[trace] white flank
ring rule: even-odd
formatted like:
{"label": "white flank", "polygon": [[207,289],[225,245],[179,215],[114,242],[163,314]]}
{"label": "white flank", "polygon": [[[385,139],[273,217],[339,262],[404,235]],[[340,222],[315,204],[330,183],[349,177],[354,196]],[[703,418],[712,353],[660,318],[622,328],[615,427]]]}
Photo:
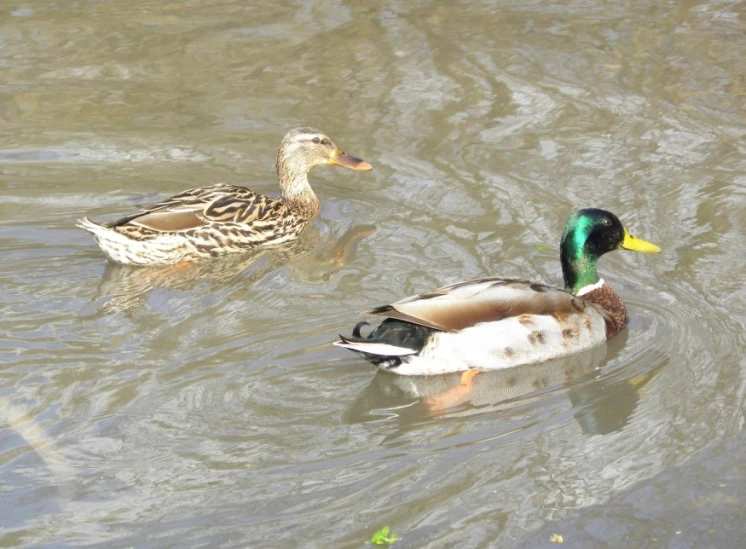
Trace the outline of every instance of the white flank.
{"label": "white flank", "polygon": [[390,371],[404,375],[434,375],[474,369],[493,370],[540,362],[580,352],[603,343],[606,339],[606,325],[602,316],[593,306],[588,306],[584,313],[570,315],[563,323],[550,315],[531,315],[531,323],[521,322],[517,316],[494,322],[481,323],[458,332],[439,332],[433,335],[418,355],[404,359],[402,364]]}

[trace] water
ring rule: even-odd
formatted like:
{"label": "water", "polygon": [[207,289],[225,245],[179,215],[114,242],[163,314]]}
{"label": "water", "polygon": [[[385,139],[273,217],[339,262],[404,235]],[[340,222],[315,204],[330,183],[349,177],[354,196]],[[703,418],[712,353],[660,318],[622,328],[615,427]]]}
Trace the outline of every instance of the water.
{"label": "water", "polygon": [[[271,5],[233,1],[52,3],[6,0],[0,10],[0,234],[2,244],[0,343],[0,546],[213,547],[360,547],[384,524],[402,536],[396,547],[545,547],[560,533],[568,546],[741,547],[746,532],[744,402],[746,110],[745,5],[719,1],[657,2],[394,2],[378,8],[363,2],[276,2]],[[629,304],[630,328],[606,346],[564,362],[477,377],[473,395],[449,391],[458,378],[404,379],[375,372],[352,354],[328,345],[338,332],[348,332],[361,310],[466,278],[499,273],[561,284],[556,243],[573,207],[600,206],[617,213],[633,233],[663,247],[659,257],[620,252],[604,257],[600,270]],[[301,124],[322,128],[345,150],[374,164],[371,174],[319,167],[310,178],[323,206],[321,218],[299,243],[285,250],[180,270],[141,270],[110,265],[74,221],[83,214],[106,220],[189,187],[226,181],[275,194],[274,155],[284,131]]]}

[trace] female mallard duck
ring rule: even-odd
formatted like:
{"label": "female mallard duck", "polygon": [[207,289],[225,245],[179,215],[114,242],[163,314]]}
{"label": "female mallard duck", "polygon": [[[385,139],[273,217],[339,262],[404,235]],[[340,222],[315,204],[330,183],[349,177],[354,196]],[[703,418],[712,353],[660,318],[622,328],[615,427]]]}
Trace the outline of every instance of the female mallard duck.
{"label": "female mallard duck", "polygon": [[426,375],[468,370],[489,370],[534,363],[582,351],[598,345],[618,333],[626,325],[627,315],[622,299],[597,274],[597,261],[604,254],[617,248],[648,253],[660,253],[660,247],[630,235],[615,214],[599,209],[584,209],[570,215],[560,245],[560,254],[565,286],[564,290],[519,279],[490,277],[460,283],[373,309],[368,314],[385,316],[385,320],[365,338],[359,333],[364,321],[355,326],[352,337],[341,337],[335,344],[358,353],[380,368],[404,375]]}
{"label": "female mallard duck", "polygon": [[92,233],[103,252],[113,261],[124,264],[143,265],[172,264],[210,258],[234,252],[244,252],[261,245],[277,245],[298,237],[308,222],[319,213],[319,201],[308,183],[307,173],[316,166],[326,164],[341,166],[360,171],[372,170],[371,165],[338,149],[328,136],[313,128],[296,128],[285,134],[278,151],[276,164],[281,192],[280,200],[258,194],[245,187],[221,184],[187,190],[134,214],[106,224],[97,224],[84,217],[77,225]]}

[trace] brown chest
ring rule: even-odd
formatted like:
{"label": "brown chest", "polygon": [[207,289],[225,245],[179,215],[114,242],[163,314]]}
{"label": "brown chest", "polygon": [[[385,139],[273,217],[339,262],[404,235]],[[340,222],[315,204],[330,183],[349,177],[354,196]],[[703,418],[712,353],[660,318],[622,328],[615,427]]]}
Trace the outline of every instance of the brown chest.
{"label": "brown chest", "polygon": [[600,287],[582,296],[584,299],[594,303],[603,308],[606,313],[606,331],[607,339],[612,337],[624,328],[628,319],[626,308],[621,299],[611,287],[605,284]]}

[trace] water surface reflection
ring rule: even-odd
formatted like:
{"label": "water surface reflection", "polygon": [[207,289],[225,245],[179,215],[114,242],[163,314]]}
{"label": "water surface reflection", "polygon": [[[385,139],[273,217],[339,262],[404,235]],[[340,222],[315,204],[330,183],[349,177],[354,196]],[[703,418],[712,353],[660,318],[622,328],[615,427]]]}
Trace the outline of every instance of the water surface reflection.
{"label": "water surface reflection", "polygon": [[[470,5],[422,0],[374,5],[346,0],[258,2],[186,0],[177,4],[139,0],[56,4],[7,0],[0,7],[0,239],[4,256],[0,269],[0,485],[0,546],[213,547],[360,547],[385,523],[403,537],[396,547],[547,546],[550,533],[562,533],[567,546],[584,543],[741,547],[744,500],[741,465],[746,335],[746,219],[743,214],[746,46],[743,5],[712,0],[687,0],[671,5],[646,1],[488,2]],[[654,261],[615,253],[605,257],[600,271],[627,302],[632,319],[625,336],[610,341],[593,364],[546,365],[517,375],[512,387],[504,373],[475,378],[476,394],[462,394],[459,379],[402,380],[379,373],[328,343],[369,306],[480,275],[523,276],[556,285],[561,279],[556,240],[571,209],[590,206],[607,208],[664,250]],[[328,169],[310,178],[323,206],[307,249],[159,273],[110,266],[75,222],[84,212],[96,218],[195,186],[227,182],[276,193],[274,159],[279,136],[298,124],[324,128],[377,167],[363,182]],[[689,497],[711,499],[713,506],[685,504]]]}

